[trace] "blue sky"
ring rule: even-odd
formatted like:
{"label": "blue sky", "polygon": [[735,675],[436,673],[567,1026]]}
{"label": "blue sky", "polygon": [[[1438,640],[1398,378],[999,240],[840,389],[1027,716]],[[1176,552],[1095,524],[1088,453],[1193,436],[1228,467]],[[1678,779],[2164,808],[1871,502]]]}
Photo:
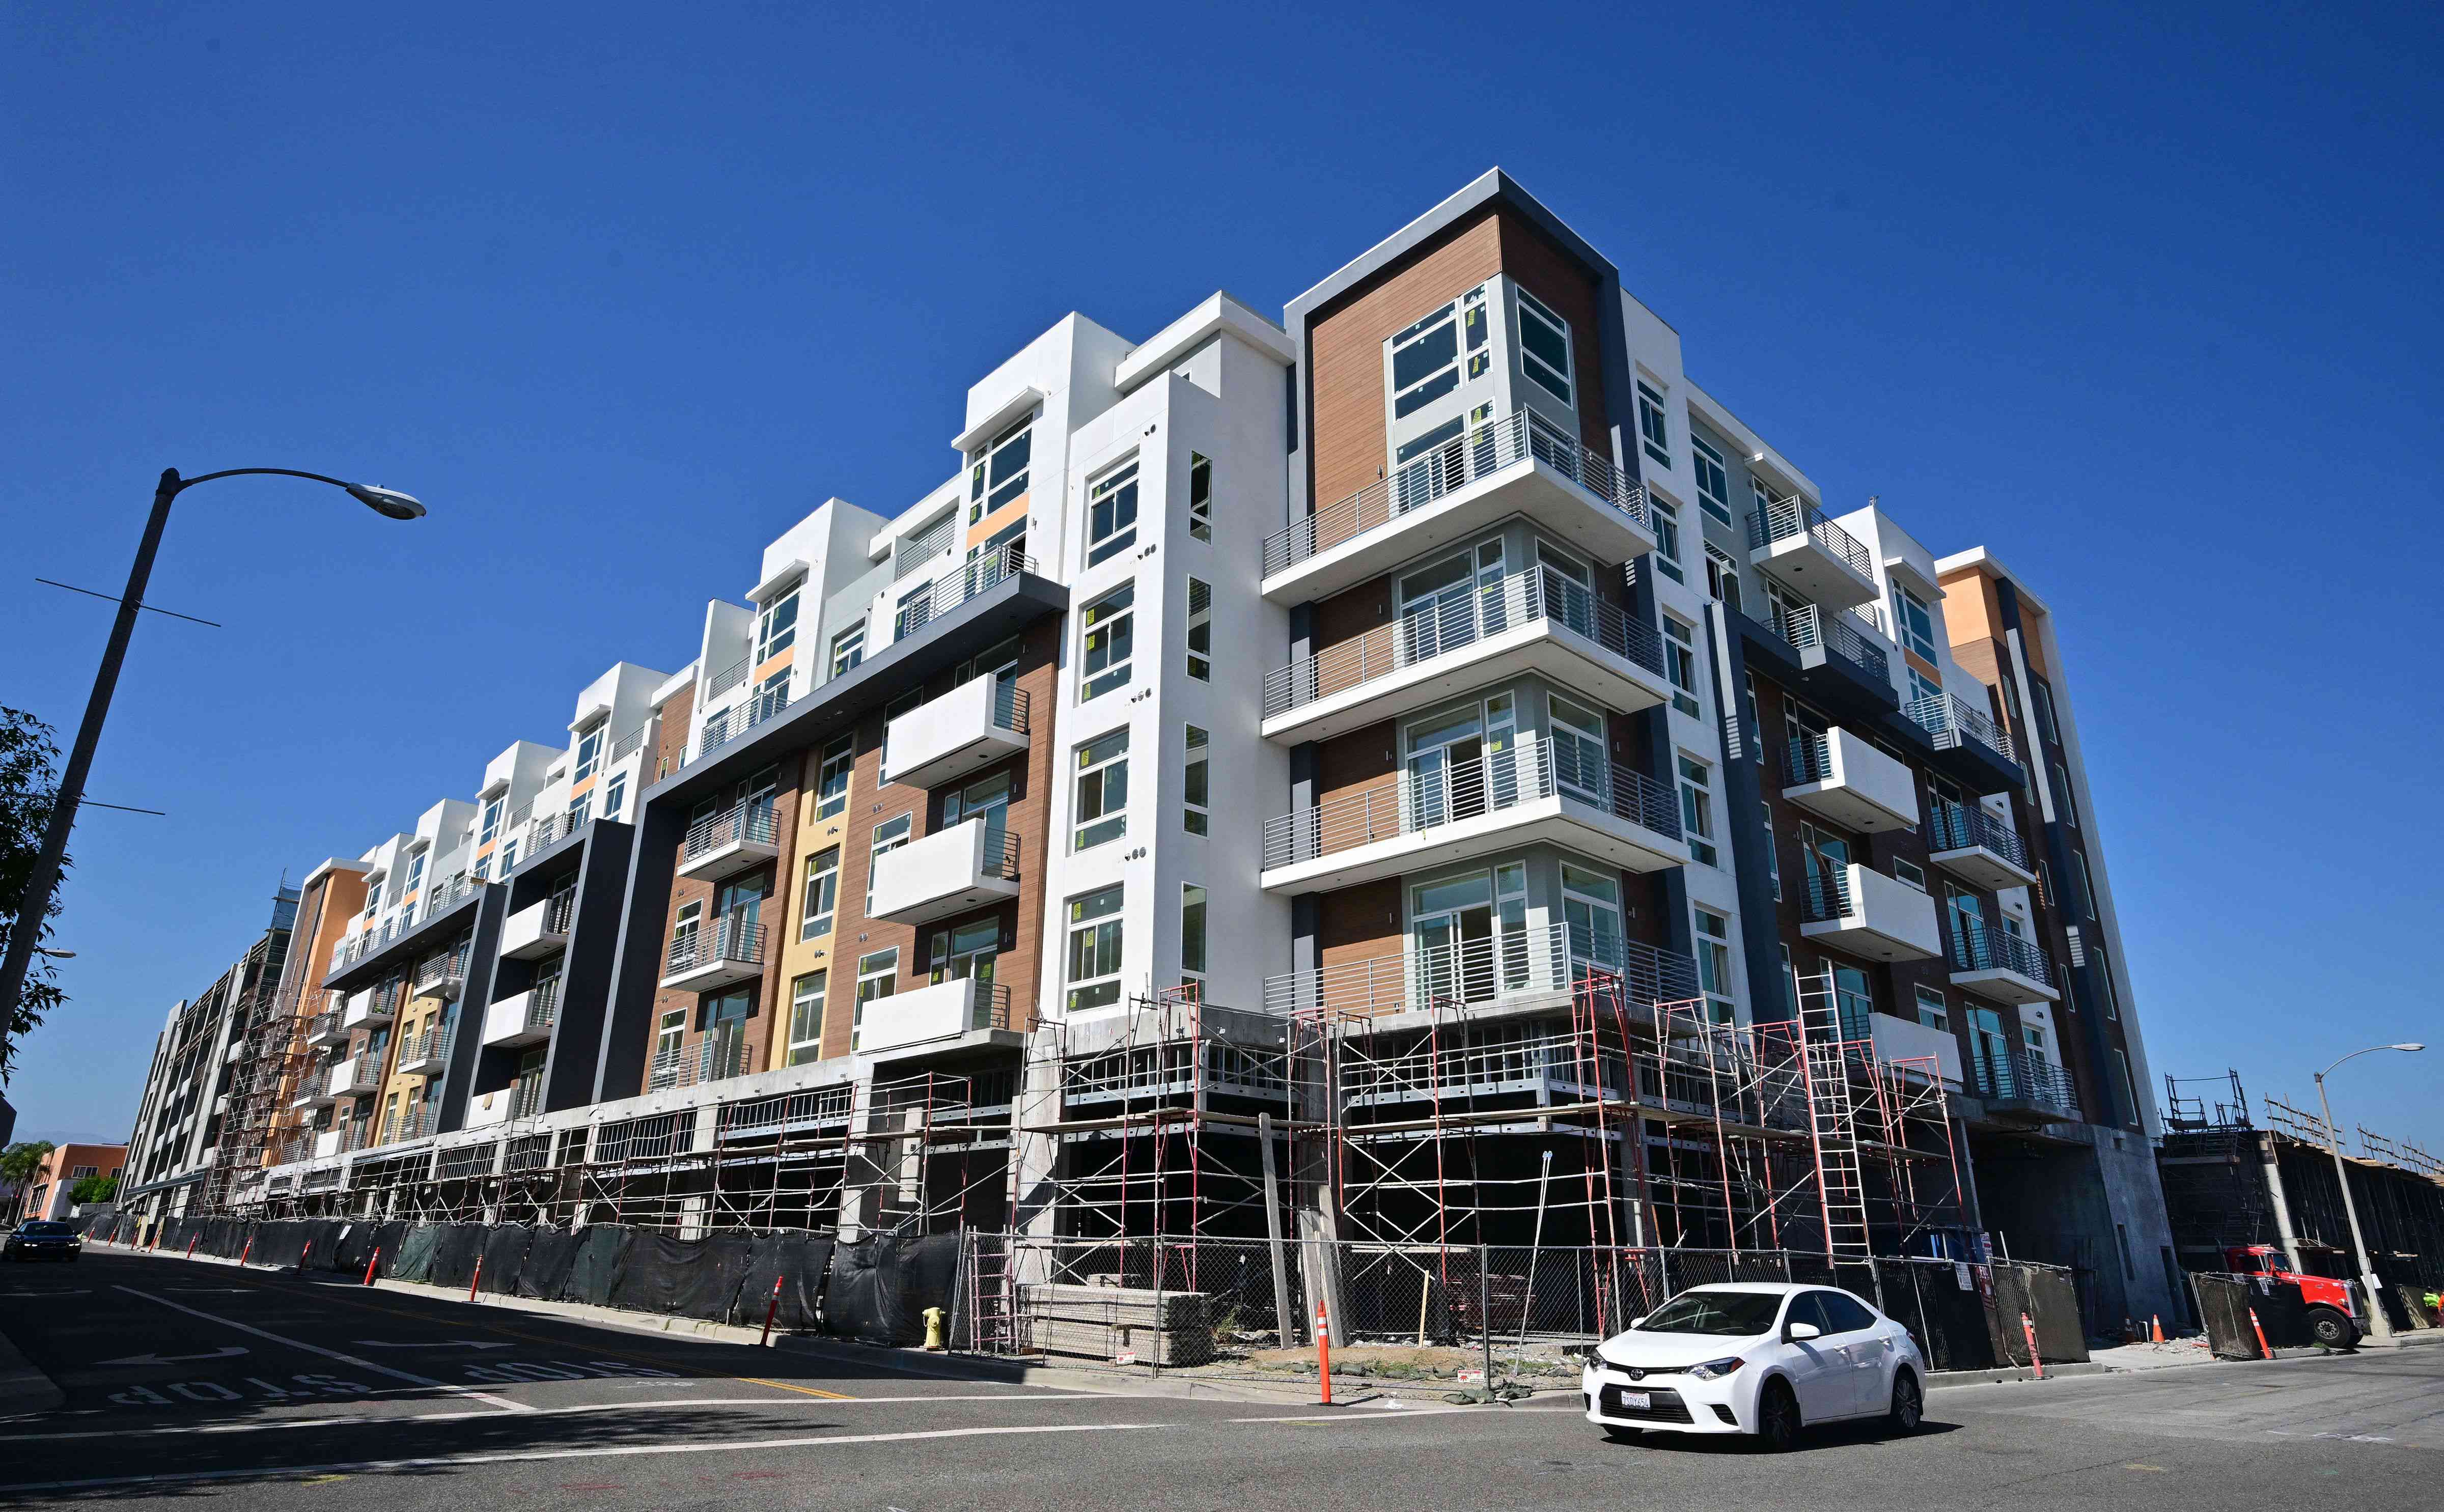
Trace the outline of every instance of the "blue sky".
{"label": "blue sky", "polygon": [[[226,628],[146,617],[89,789],[169,817],[87,813],[62,931],[73,1005],[30,1042],[11,1087],[23,1135],[124,1134],[163,1012],[208,984],[261,926],[276,880],[402,828],[513,738],[555,739],[578,688],[614,659],[681,666],[708,598],[742,592],[762,544],[831,493],[890,513],[951,472],[963,388],[1069,309],[1143,337],[1218,286],[1270,310],[1491,163],[1505,166],[1618,263],[1629,287],[1683,333],[1691,374],[1811,472],[1837,508],[1878,495],[1940,552],[1982,542],[2037,585],[2060,616],[2141,1009],[2157,1070],[2243,1073],[2252,1091],[2311,1101],[2310,1070],[2367,1042],[2439,1039],[2435,614],[2439,385],[2437,20],[2412,8],[2256,8],[2247,20],[2057,6],[2039,16],[1891,9],[1864,28],[1812,7],[1411,8],[1379,24],[1250,0],[1225,8],[957,9],[731,7],[17,8],[0,22],[0,191],[10,210],[0,371],[0,700],[72,728],[107,627],[108,605],[34,585],[36,574],[116,592],[157,470],[284,464],[367,478],[422,495],[433,517],[400,527],[307,484],[218,483],[178,504],[150,597]],[[2355,1062],[2336,1084],[2343,1117],[2444,1151],[2438,1051]]]}

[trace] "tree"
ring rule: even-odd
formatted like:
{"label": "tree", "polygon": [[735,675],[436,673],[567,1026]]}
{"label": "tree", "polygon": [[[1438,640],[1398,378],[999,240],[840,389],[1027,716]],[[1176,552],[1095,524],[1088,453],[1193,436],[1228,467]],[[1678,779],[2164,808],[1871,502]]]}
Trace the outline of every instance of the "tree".
{"label": "tree", "polygon": [[[0,938],[5,938],[20,913],[58,788],[53,765],[58,754],[50,726],[24,711],[0,706]],[[52,959],[37,953],[30,964],[20,1001],[8,1022],[0,1022],[0,1085],[5,1085],[14,1068],[15,1053],[24,1037],[65,1002]],[[60,908],[60,890],[54,887],[36,943],[47,941]]]}
{"label": "tree", "polygon": [[82,1178],[71,1189],[70,1199],[74,1205],[83,1206],[109,1203],[115,1199],[120,1182],[118,1175],[103,1176],[99,1175]]}
{"label": "tree", "polygon": [[45,1158],[55,1147],[51,1141],[24,1141],[11,1144],[0,1151],[0,1182],[8,1182],[22,1186],[33,1178]]}

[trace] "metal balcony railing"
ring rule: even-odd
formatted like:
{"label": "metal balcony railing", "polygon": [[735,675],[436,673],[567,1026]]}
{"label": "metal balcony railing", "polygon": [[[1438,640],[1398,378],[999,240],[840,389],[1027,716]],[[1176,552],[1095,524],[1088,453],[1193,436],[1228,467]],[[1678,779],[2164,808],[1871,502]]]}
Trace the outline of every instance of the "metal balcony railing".
{"label": "metal balcony railing", "polygon": [[713,674],[708,683],[706,696],[708,701],[744,684],[750,670],[751,655],[740,658]]}
{"label": "metal balcony railing", "polygon": [[1823,514],[1817,507],[1795,495],[1774,502],[1750,515],[1748,543],[1752,550],[1805,534],[1812,537],[1821,547],[1871,582],[1876,578],[1872,557],[1863,544]]}
{"label": "metal balcony railing", "polygon": [[1384,784],[1266,822],[1263,866],[1274,868],[1459,821],[1559,794],[1620,817],[1676,841],[1682,834],[1678,803],[1673,789],[1644,774],[1614,765],[1578,743],[1523,739],[1510,747],[1429,772],[1404,772]]}
{"label": "metal balcony railing", "polygon": [[903,596],[894,621],[893,640],[903,638],[972,598],[991,589],[1009,577],[1036,570],[1030,559],[1010,544],[972,559],[940,575],[912,596]]}
{"label": "metal balcony railing", "polygon": [[529,1031],[548,1030],[555,1023],[562,982],[562,976],[554,975],[538,981],[529,991],[525,1017],[525,1028]]}
{"label": "metal balcony railing", "polygon": [[1013,881],[1019,878],[1019,838],[1004,826],[990,826],[984,839],[983,854],[979,863],[979,876]]}
{"label": "metal balcony railing", "polygon": [[432,1112],[428,1104],[412,1111],[390,1115],[384,1120],[381,1143],[387,1144],[403,1142],[424,1137],[432,1132]]}
{"label": "metal balcony railing", "polygon": [[2057,987],[2049,963],[2036,946],[2020,935],[1987,927],[1982,921],[1967,920],[1965,929],[1955,914],[1952,955],[1953,971],[2009,970],[2047,987]]}
{"label": "metal balcony railing", "polygon": [[2025,1102],[2075,1116],[2079,1109],[2073,1081],[2066,1070],[2032,1050],[1986,1041],[1973,1047],[1969,1065],[1971,1089],[1983,1099]]}
{"label": "metal balcony railing", "polygon": [[649,1065],[647,1087],[652,1091],[691,1086],[742,1076],[748,1073],[748,1047],[743,1033],[729,1028],[711,1033],[692,1045],[675,1046],[656,1052]]}
{"label": "metal balcony railing", "polygon": [[564,811],[544,816],[532,821],[528,828],[526,840],[520,851],[521,856],[530,858],[547,847],[574,833],[583,821],[575,812]]}
{"label": "metal balcony railing", "polygon": [[1373,1015],[1440,1006],[1465,1006],[1524,994],[1566,991],[1590,970],[1618,973],[1631,1001],[1642,1005],[1691,999],[1700,995],[1694,959],[1603,931],[1574,940],[1567,925],[1505,930],[1494,935],[1445,945],[1416,945],[1380,956],[1268,977],[1263,989],[1264,1010],[1279,1015],[1318,1008],[1326,1012]]}
{"label": "metal balcony railing", "polygon": [[546,900],[542,930],[546,934],[564,935],[569,933],[573,919],[575,891],[573,886],[553,894]]}
{"label": "metal balcony railing", "polygon": [[2004,857],[2023,871],[2032,871],[2022,839],[2013,829],[1978,805],[1967,805],[1937,798],[1932,803],[1933,814],[1927,838],[1930,851],[1940,852],[1982,847]]}
{"label": "metal balcony railing", "polygon": [[511,1121],[522,1120],[534,1116],[541,1112],[544,1098],[544,1079],[539,1071],[519,1076],[512,1084],[509,1116]]}
{"label": "metal balcony railing", "polygon": [[1848,618],[1813,603],[1788,608],[1773,607],[1768,624],[1785,641],[1801,650],[1821,648],[1848,664],[1861,677],[1890,686],[1890,661],[1884,648],[1863,635]]}
{"label": "metal balcony railing", "polygon": [[693,1062],[687,1058],[683,1046],[671,1046],[655,1052],[648,1066],[647,1091],[663,1090],[682,1085],[682,1078],[692,1075]]}
{"label": "metal balcony railing", "polygon": [[683,860],[691,861],[715,851],[741,844],[773,845],[777,843],[777,808],[768,795],[705,817],[690,825],[683,839]]}
{"label": "metal balcony railing", "polygon": [[615,764],[640,748],[655,727],[657,717],[650,717],[643,723],[617,738],[612,745],[605,764]]}
{"label": "metal balcony railing", "polygon": [[306,1034],[309,1039],[334,1032],[338,1028],[340,1014],[336,1011],[324,1011],[312,1015],[306,1022]]}
{"label": "metal balcony railing", "polygon": [[670,975],[724,961],[759,966],[764,958],[765,926],[743,914],[732,914],[708,925],[700,924],[683,928],[674,939],[665,974]]}
{"label": "metal balcony railing", "polygon": [[1789,738],[1786,744],[1787,760],[1784,785],[1790,786],[1835,780],[1828,735],[1813,731],[1802,730]]}
{"label": "metal balcony railing", "polygon": [[1530,460],[1549,467],[1645,528],[1653,528],[1643,489],[1616,471],[1608,458],[1531,420],[1523,410],[1479,428],[1402,466],[1391,475],[1267,537],[1262,544],[1262,573],[1270,576],[1515,465]]}
{"label": "metal balcony railing", "polygon": [[1491,585],[1457,588],[1438,597],[1434,603],[1305,660],[1272,670],[1266,678],[1264,713],[1270,717],[1436,657],[1454,655],[1495,635],[1536,621],[1546,621],[1662,677],[1665,673],[1660,637],[1654,628],[1599,599],[1590,588],[1548,568],[1534,568],[1509,576]]}
{"label": "metal balcony railing", "polygon": [[472,892],[477,885],[468,873],[459,872],[444,882],[436,884],[428,892],[419,908],[419,921],[436,916]]}
{"label": "metal balcony railing", "polygon": [[469,950],[463,947],[428,958],[418,966],[415,980],[416,991],[420,994],[435,991],[449,984],[463,982]]}
{"label": "metal balcony railing", "polygon": [[320,1067],[307,1072],[299,1079],[292,1100],[298,1102],[310,1101],[323,1096],[329,1084],[329,1067]]}
{"label": "metal balcony railing", "polygon": [[991,722],[994,727],[1015,734],[1028,734],[1028,694],[1012,682],[1003,680],[997,682],[991,713]]}
{"label": "metal balcony railing", "polygon": [[1903,708],[1908,717],[1929,734],[1938,749],[1957,748],[1965,743],[1974,743],[2006,763],[2017,764],[2013,744],[2007,732],[1997,729],[1988,713],[1953,694],[1946,693],[1912,701]]}
{"label": "metal balcony railing", "polygon": [[1836,868],[1810,864],[1805,871],[1803,905],[1804,922],[1837,922],[1850,916],[1854,910],[1847,865]]}

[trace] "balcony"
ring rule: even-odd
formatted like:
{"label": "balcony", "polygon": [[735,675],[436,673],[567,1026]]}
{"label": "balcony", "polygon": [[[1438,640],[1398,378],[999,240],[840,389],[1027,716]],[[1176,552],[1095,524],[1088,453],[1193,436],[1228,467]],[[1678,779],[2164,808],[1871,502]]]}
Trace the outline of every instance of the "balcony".
{"label": "balcony", "polygon": [[544,1096],[544,1079],[539,1071],[518,1076],[512,1084],[507,1116],[512,1121],[534,1117],[543,1111]]}
{"label": "balcony", "polygon": [[1940,956],[1941,947],[1934,900],[1925,894],[1860,863],[1851,863],[1837,871],[1810,869],[1805,876],[1802,936],[1859,957],[1887,962]]}
{"label": "balcony", "polygon": [[892,639],[895,643],[915,634],[932,621],[1015,575],[1037,572],[1037,564],[1013,545],[1003,546],[961,563],[939,575],[917,593],[901,597],[894,623]]}
{"label": "balcony", "polygon": [[437,997],[447,1001],[454,1001],[464,989],[468,950],[460,948],[428,959],[418,967],[415,979],[415,995],[421,997]]}
{"label": "balcony", "polygon": [[402,1039],[396,1069],[399,1075],[434,1076],[441,1074],[446,1069],[450,1042],[449,1031],[441,1028],[431,1028]]}
{"label": "balcony", "polygon": [[889,1052],[935,1042],[953,1040],[971,1032],[1009,1028],[1009,986],[968,978],[946,981],[868,1002],[857,1033],[857,1050],[868,1054]]}
{"label": "balcony", "polygon": [[1909,768],[1851,731],[1837,727],[1823,734],[1803,730],[1786,743],[1785,800],[1854,832],[1875,834],[1911,827],[1917,822],[1916,784]]}
{"label": "balcony", "polygon": [[1900,708],[1891,678],[1889,650],[1856,615],[1811,603],[1793,607],[1772,606],[1768,620],[1739,616],[1744,643],[1779,679],[1792,684],[1837,717],[1870,725]]}
{"label": "balcony", "polygon": [[311,1147],[311,1158],[325,1158],[344,1152],[350,1147],[348,1143],[352,1131],[348,1126],[342,1125],[314,1134]]}
{"label": "balcony", "polygon": [[326,1067],[316,1066],[302,1074],[290,1094],[290,1106],[299,1108],[316,1106],[329,1100],[322,1095],[326,1081]]}
{"label": "balcony", "polygon": [[1524,514],[1601,562],[1624,562],[1652,551],[1656,544],[1643,490],[1602,455],[1517,412],[1411,461],[1393,474],[1268,536],[1262,544],[1262,592],[1269,601],[1286,604],[1321,599],[1372,578],[1435,548],[1474,534],[1508,515]]}
{"label": "balcony", "polygon": [[679,1088],[734,1078],[748,1074],[747,1047],[743,1035],[733,1030],[719,1030],[708,1035],[694,1045],[678,1046],[656,1052],[648,1067],[647,1088],[649,1092]]}
{"label": "balcony", "polygon": [[483,1042],[486,1045],[505,1048],[525,1046],[547,1041],[556,1019],[561,978],[556,975],[538,981],[530,989],[497,1000],[486,1008]]}
{"label": "balcony", "polygon": [[304,1105],[322,1105],[375,1091],[378,1084],[379,1057],[360,1054],[308,1073],[300,1088],[301,1096],[295,1100]]}
{"label": "balcony", "polygon": [[1014,899],[1018,894],[1018,839],[1003,825],[979,816],[875,857],[871,884],[871,917],[901,924],[923,924]]}
{"label": "balcony", "polygon": [[310,1046],[325,1046],[344,1041],[348,1036],[348,1029],[343,1025],[341,1013],[335,1010],[317,1013],[306,1022],[306,1042]]}
{"label": "balcony", "polygon": [[1375,957],[1268,977],[1262,989],[1265,1011],[1280,1015],[1320,1009],[1330,1015],[1377,1016],[1440,1007],[1483,1007],[1510,1003],[1546,1007],[1591,968],[1619,974],[1630,1002],[1645,1006],[1696,998],[1700,990],[1694,959],[1637,942],[1599,937],[1573,950],[1566,926],[1558,924],[1435,947],[1418,946]]}
{"label": "balcony", "polygon": [[765,929],[751,914],[736,913],[709,923],[696,922],[684,927],[675,935],[660,986],[668,989],[698,992],[714,991],[762,975],[766,944]]}
{"label": "balcony", "polygon": [[777,810],[768,794],[694,821],[685,833],[678,871],[681,876],[700,880],[716,881],[774,860],[777,856]]}
{"label": "balcony", "polygon": [[1984,891],[2034,886],[2036,879],[2021,839],[2011,827],[1979,805],[1965,805],[1935,798],[1932,804],[1934,813],[1927,836],[1931,861]]}
{"label": "balcony", "polygon": [[396,1015],[396,989],[394,984],[384,983],[348,994],[341,1020],[341,1029],[347,1030],[391,1023]]}
{"label": "balcony", "polygon": [[1880,596],[1872,557],[1861,543],[1825,517],[1817,507],[1795,495],[1758,508],[1749,519],[1750,563],[1771,578],[1810,599],[1844,608],[1877,602]]}
{"label": "balcony", "polygon": [[1652,873],[1688,862],[1674,790],[1651,778],[1549,741],[1532,738],[1442,770],[1396,774],[1375,787],[1266,822],[1261,887],[1287,896],[1338,889],[1538,841],[1551,842],[1635,872]]}
{"label": "balcony", "polygon": [[573,915],[574,889],[565,890],[511,914],[504,921],[498,953],[503,957],[531,961],[565,951]]}
{"label": "balcony", "polygon": [[1998,729],[1985,710],[1949,692],[1913,701],[1902,710],[1906,717],[1926,733],[1936,749],[1931,763],[1978,795],[2009,791],[2023,787],[2026,778],[2016,759],[2009,734]]}
{"label": "balcony", "polygon": [[1964,929],[1956,919],[1950,979],[1952,985],[2001,1003],[2023,1004],[2058,1001],[2060,996],[2048,960],[2035,946],[2018,934],[1989,928],[1980,921],[1967,921]]}
{"label": "balcony", "polygon": [[1026,752],[1029,729],[1027,692],[995,676],[979,676],[890,722],[885,738],[887,756],[881,781],[930,788],[954,782],[996,762]]}
{"label": "balcony", "polygon": [[420,900],[417,909],[417,919],[419,923],[437,917],[475,891],[479,884],[465,872],[459,872],[447,880],[431,886]]}
{"label": "balcony", "polygon": [[413,1111],[390,1115],[383,1120],[381,1144],[389,1144],[411,1141],[424,1137],[433,1132],[432,1108],[428,1105],[419,1105]]}
{"label": "balcony", "polygon": [[1990,1042],[1972,1053],[1970,1090],[1984,1102],[1987,1116],[1991,1120],[2035,1124],[2080,1120],[2081,1114],[2073,1083],[2066,1070],[2029,1049]]}
{"label": "balcony", "polygon": [[1589,588],[1542,567],[1511,575],[1494,587],[1455,589],[1433,605],[1267,675],[1262,734],[1286,745],[1327,739],[1488,683],[1530,672],[1626,713],[1658,706],[1670,699],[1659,636],[1653,627],[1597,599]]}
{"label": "balcony", "polygon": [[1877,1056],[1887,1061],[1902,1063],[1901,1069],[1924,1074],[1930,1067],[1946,1087],[1956,1089],[1962,1087],[1959,1045],[1953,1033],[1892,1015],[1878,1012],[1871,1014],[1871,1033]]}

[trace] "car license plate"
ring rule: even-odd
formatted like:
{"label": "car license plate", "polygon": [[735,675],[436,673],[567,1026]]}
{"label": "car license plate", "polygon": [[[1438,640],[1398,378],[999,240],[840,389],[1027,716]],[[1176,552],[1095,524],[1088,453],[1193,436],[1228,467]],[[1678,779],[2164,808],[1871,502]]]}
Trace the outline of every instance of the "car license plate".
{"label": "car license plate", "polygon": [[1650,1393],[1646,1392],[1623,1390],[1620,1394],[1623,1411],[1651,1411],[1651,1402]]}

